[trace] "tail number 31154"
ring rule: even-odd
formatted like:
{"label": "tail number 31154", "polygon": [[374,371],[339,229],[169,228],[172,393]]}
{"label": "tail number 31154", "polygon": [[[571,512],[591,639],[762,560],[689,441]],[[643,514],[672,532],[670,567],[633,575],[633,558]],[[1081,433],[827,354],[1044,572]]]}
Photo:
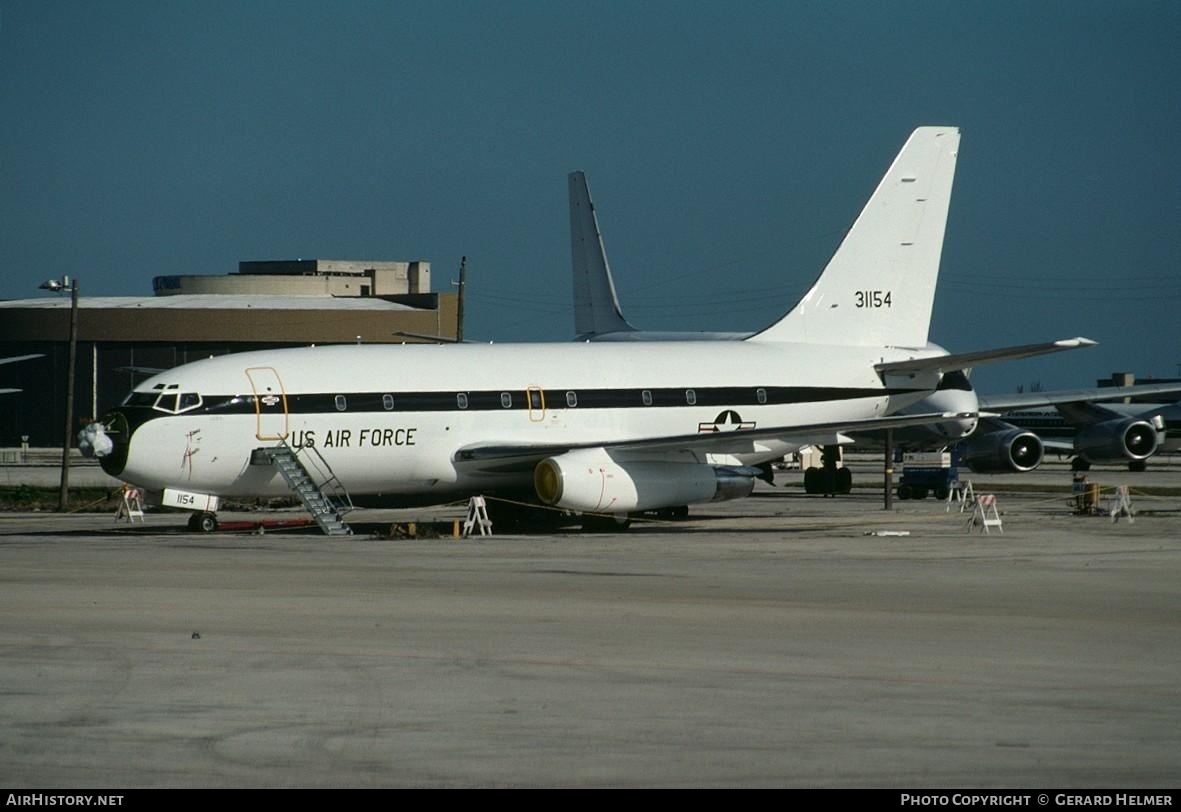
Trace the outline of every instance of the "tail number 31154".
{"label": "tail number 31154", "polygon": [[892,292],[888,290],[860,290],[855,292],[855,306],[860,309],[865,308],[887,308],[891,307],[892,301]]}

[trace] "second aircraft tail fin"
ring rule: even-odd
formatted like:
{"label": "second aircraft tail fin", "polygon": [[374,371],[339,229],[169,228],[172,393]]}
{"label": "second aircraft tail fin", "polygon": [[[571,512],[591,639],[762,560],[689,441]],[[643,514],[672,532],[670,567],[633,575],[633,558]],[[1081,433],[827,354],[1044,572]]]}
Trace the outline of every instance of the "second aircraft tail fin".
{"label": "second aircraft tail fin", "polygon": [[622,315],[607,260],[601,234],[584,173],[580,171],[569,174],[570,222],[574,288],[575,330],[578,336],[591,336],[607,333],[629,332],[636,330]]}

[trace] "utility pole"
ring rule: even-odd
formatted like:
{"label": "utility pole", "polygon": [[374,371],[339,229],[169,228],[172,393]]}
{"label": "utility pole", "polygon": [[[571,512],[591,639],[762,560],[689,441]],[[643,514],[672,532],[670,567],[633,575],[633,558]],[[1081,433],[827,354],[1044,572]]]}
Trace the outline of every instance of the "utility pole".
{"label": "utility pole", "polygon": [[70,292],[71,296],[68,348],[68,357],[65,414],[59,497],[59,511],[66,512],[69,506],[69,481],[70,457],[74,434],[73,417],[79,293],[79,285],[77,280],[65,275],[61,280],[49,280],[42,284],[39,288],[57,292]]}
{"label": "utility pole", "polygon": [[456,341],[462,343],[464,339],[464,308],[466,277],[466,256],[462,256],[459,274],[457,312]]}

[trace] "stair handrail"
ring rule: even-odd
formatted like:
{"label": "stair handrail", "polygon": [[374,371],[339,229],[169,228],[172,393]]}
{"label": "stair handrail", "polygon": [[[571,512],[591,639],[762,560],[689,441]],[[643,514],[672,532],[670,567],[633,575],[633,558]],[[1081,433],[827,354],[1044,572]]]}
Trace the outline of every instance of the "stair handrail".
{"label": "stair handrail", "polygon": [[297,459],[304,451],[303,464],[309,471],[313,484],[317,485],[339,513],[344,514],[355,509],[347,489],[315,445],[292,446],[283,439],[282,444],[289,448]]}

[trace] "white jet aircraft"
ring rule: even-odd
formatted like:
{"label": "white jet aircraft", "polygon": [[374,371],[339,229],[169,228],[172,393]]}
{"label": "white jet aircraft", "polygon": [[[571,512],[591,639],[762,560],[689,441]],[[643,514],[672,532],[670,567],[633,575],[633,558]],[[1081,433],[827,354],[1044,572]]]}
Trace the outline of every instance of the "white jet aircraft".
{"label": "white jet aircraft", "polygon": [[926,340],[960,135],[955,127],[921,127],[912,134],[818,280],[798,304],[777,322],[742,340],[601,342],[519,345],[345,345],[273,350],[223,356],[177,367],[138,384],[123,404],[83,431],[86,446],[108,473],[143,488],[164,491],[164,503],[198,510],[196,526],[212,529],[218,497],[288,495],[290,458],[323,461],[324,473],[310,472],[316,486],[330,479],[343,485],[358,504],[439,503],[474,494],[507,495],[576,512],[614,514],[742,497],[750,493],[760,464],[806,445],[833,442],[844,433],[975,417],[948,413],[897,416],[897,411],[934,393],[943,373],[978,363],[1091,344],[1086,339],[955,356]]}

